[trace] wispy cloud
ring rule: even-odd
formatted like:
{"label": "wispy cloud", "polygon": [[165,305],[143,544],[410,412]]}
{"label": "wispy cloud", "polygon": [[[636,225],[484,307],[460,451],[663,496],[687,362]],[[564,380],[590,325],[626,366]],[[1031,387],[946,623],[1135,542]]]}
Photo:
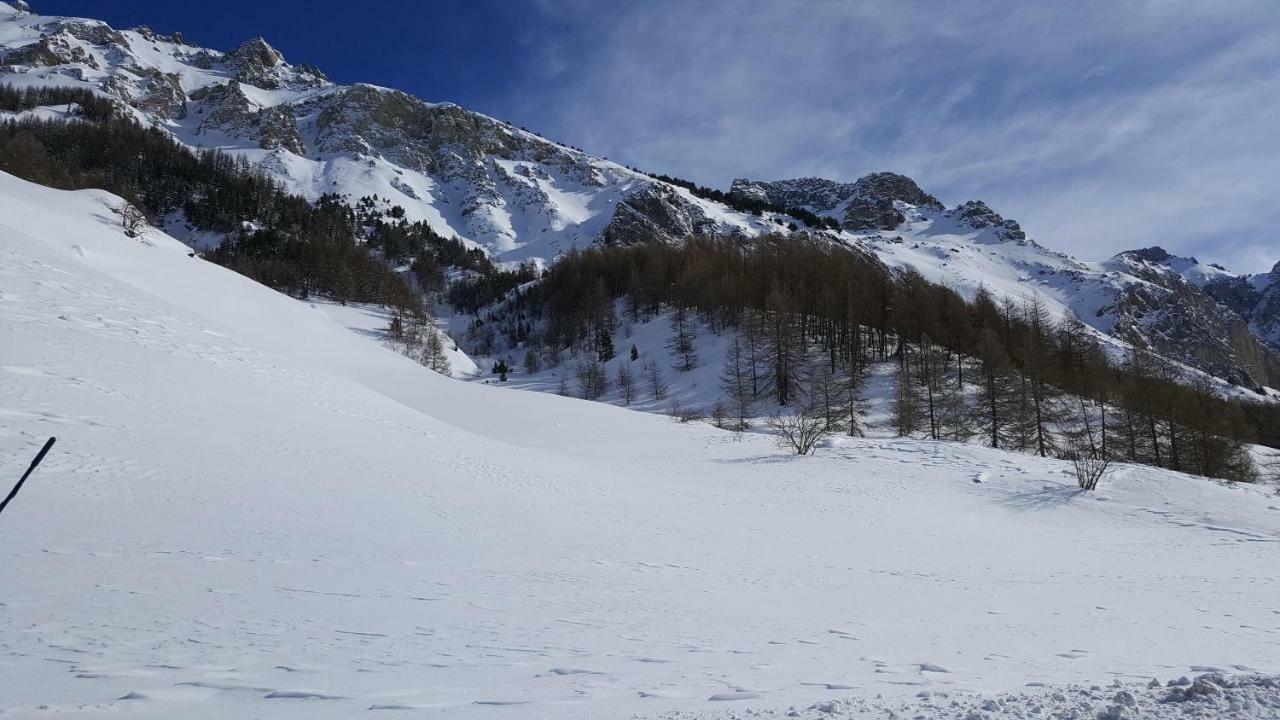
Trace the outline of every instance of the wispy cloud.
{"label": "wispy cloud", "polygon": [[1260,2],[906,3],[668,0],[606,5],[575,0],[543,0],[535,30],[521,39],[531,59],[527,88],[513,114],[553,135],[627,163],[724,186],[735,176],[771,178],[814,175],[848,180],[880,168],[905,172],[950,204],[978,196],[1023,223],[1034,237],[1087,258],[1103,257],[1127,247],[1155,244],[1248,270],[1280,260],[1280,204],[1274,200],[1280,174],[1280,3]]}

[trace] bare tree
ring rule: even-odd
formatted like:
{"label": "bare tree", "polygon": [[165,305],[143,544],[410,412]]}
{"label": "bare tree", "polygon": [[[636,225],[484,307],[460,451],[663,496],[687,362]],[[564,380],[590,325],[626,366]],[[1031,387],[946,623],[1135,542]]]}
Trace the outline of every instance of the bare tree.
{"label": "bare tree", "polygon": [[122,230],[127,237],[136,238],[143,234],[149,226],[146,216],[139,208],[125,201],[121,206],[112,210],[119,218]]}
{"label": "bare tree", "polygon": [[541,356],[537,349],[531,347],[526,350],[523,362],[524,368],[527,374],[535,374],[541,370],[542,364]]}
{"label": "bare tree", "polygon": [[577,365],[576,372],[581,398],[592,400],[596,400],[606,393],[609,385],[605,367],[593,354],[580,360]]}
{"label": "bare tree", "polygon": [[730,410],[734,418],[736,429],[745,429],[748,425],[748,418],[752,417],[755,399],[753,394],[751,375],[753,371],[750,365],[750,361],[743,349],[743,344],[736,333],[727,349],[725,366],[721,376],[721,386],[727,396]]}
{"label": "bare tree", "polygon": [[654,401],[665,399],[668,389],[668,385],[661,369],[654,360],[648,360],[643,367],[643,373]]}
{"label": "bare tree", "polygon": [[693,320],[684,306],[677,305],[672,315],[671,322],[672,334],[667,343],[668,348],[678,361],[676,367],[683,372],[688,372],[698,365],[698,357],[695,349]]}
{"label": "bare tree", "polygon": [[633,374],[629,367],[628,363],[624,361],[619,363],[616,374],[615,381],[619,389],[619,392],[626,405],[630,405],[635,399],[635,379]]}
{"label": "bare tree", "polygon": [[792,415],[773,414],[766,422],[767,426],[778,433],[777,445],[799,456],[813,453],[816,447],[830,432],[827,428],[827,419],[825,413],[819,408],[806,406],[799,409]]}

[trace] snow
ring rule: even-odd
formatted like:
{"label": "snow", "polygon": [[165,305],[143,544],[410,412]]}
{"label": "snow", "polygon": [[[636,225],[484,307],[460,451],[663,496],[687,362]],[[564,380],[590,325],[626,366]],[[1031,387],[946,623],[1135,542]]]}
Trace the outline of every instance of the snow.
{"label": "snow", "polygon": [[1148,468],[1125,466],[1103,482],[1108,501],[1074,491],[1066,464],[961,445],[890,439],[838,439],[808,459],[782,455],[765,436],[741,436],[601,404],[449,380],[386,349],[343,310],[295,301],[187,254],[187,247],[155,230],[139,242],[117,232],[106,193],[50,191],[0,174],[0,478],[16,477],[44,438],[57,434],[59,443],[1,521],[0,716],[345,718],[378,707],[459,719],[718,715],[721,706],[775,713],[819,703],[917,703],[916,693],[970,699],[1042,684],[1164,681],[1206,666],[1277,674],[1280,502],[1256,488],[1229,486]]}

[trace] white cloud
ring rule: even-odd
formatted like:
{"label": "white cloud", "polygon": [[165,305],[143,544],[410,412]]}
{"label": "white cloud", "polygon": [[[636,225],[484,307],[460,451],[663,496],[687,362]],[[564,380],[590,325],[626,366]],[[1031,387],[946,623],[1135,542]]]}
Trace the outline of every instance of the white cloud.
{"label": "white cloud", "polygon": [[723,187],[735,176],[770,178],[815,175],[847,180],[881,168],[905,172],[950,204],[978,196],[1024,225],[1040,241],[1092,259],[1129,247],[1153,244],[1239,267],[1280,258],[1280,205],[1272,199],[1280,177],[1280,73],[1280,5],[1271,2],[977,3],[681,2],[666,0],[610,5],[544,0],[538,35],[522,38],[533,60],[529,90],[513,113],[554,136],[641,168],[670,172]]}

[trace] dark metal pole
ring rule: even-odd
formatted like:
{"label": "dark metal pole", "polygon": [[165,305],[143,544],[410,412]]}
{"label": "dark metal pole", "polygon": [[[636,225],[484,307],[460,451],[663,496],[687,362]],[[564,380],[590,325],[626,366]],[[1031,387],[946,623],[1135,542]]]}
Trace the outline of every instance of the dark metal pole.
{"label": "dark metal pole", "polygon": [[41,462],[56,441],[56,437],[50,437],[32,462],[27,470],[0,505],[0,513],[2,513],[9,503],[17,494],[25,482]]}

